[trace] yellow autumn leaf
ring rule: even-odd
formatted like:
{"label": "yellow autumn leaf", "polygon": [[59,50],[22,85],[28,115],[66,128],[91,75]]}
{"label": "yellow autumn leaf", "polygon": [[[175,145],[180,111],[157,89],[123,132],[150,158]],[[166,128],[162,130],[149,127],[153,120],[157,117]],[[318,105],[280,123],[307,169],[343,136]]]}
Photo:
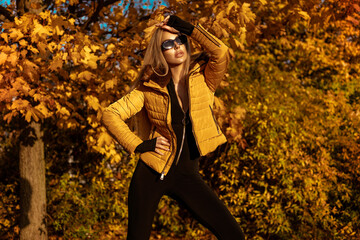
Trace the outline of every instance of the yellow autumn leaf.
{"label": "yellow autumn leaf", "polygon": [[57,70],[62,68],[63,66],[63,60],[58,58],[55,58],[51,63],[49,67],[49,69],[53,71],[57,71]]}
{"label": "yellow autumn leaf", "polygon": [[78,76],[77,73],[73,72],[70,74],[70,79],[74,81],[75,80],[76,80]]}
{"label": "yellow autumn leaf", "polygon": [[34,23],[34,27],[33,30],[31,34],[32,38],[37,39],[41,38],[44,39],[48,36],[50,36],[52,35],[50,31],[49,27],[45,27],[41,24],[37,21],[39,20],[34,20],[33,25]]}
{"label": "yellow autumn leaf", "polygon": [[55,27],[55,31],[57,35],[61,35],[60,36],[64,34],[65,31],[62,29],[62,26],[56,25]]}
{"label": "yellow autumn leaf", "polygon": [[11,105],[10,110],[20,110],[25,109],[31,106],[29,101],[21,99],[17,99],[13,101]]}
{"label": "yellow autumn leaf", "polygon": [[94,53],[95,52],[100,49],[100,47],[95,45],[91,45],[91,49]]}
{"label": "yellow autumn leaf", "polygon": [[213,5],[214,4],[214,0],[205,0],[204,4],[205,2],[205,6],[209,7]]}
{"label": "yellow autumn leaf", "polygon": [[97,97],[90,95],[89,95],[85,97],[85,100],[89,106],[91,108],[95,110],[98,110],[100,107],[99,101]]}
{"label": "yellow autumn leaf", "polygon": [[307,12],[303,11],[299,11],[298,14],[305,20],[311,19],[310,18],[310,17]]}
{"label": "yellow autumn leaf", "polygon": [[6,33],[1,33],[0,36],[4,39],[7,44],[8,42],[8,34]]}
{"label": "yellow autumn leaf", "polygon": [[88,64],[90,68],[95,69],[97,69],[97,57],[95,58],[93,58],[89,60],[87,64]]}
{"label": "yellow autumn leaf", "polygon": [[27,48],[27,49],[36,54],[40,52],[39,51],[36,47],[35,49],[32,45],[29,45]]}
{"label": "yellow autumn leaf", "polygon": [[117,82],[116,79],[111,79],[113,80],[109,80],[105,82],[105,88],[106,90],[113,89]]}
{"label": "yellow autumn leaf", "polygon": [[129,66],[130,65],[129,60],[130,59],[126,58],[120,61],[120,69],[123,71],[127,70]]}
{"label": "yellow autumn leaf", "polygon": [[30,88],[28,83],[21,77],[17,77],[13,83],[13,88],[19,91],[21,91],[25,93],[26,94],[28,94],[31,89]]}
{"label": "yellow autumn leaf", "polygon": [[79,3],[79,0],[71,0],[69,1],[70,5],[75,5]]}
{"label": "yellow autumn leaf", "polygon": [[28,42],[26,40],[22,39],[19,41],[19,44],[22,46],[27,46],[28,44]]}
{"label": "yellow autumn leaf", "polygon": [[115,49],[115,45],[113,43],[109,43],[111,44],[107,45],[107,50],[114,50]]}
{"label": "yellow autumn leaf", "polygon": [[51,20],[51,12],[49,11],[44,11],[40,13],[39,12],[39,16],[44,20],[52,21]]}
{"label": "yellow autumn leaf", "polygon": [[68,110],[64,107],[58,107],[57,113],[59,113],[61,115],[66,116],[70,116],[70,114],[69,110]]}
{"label": "yellow autumn leaf", "polygon": [[41,103],[36,106],[35,107],[36,110],[40,112],[43,116],[44,117],[46,118],[52,115],[52,114],[48,109],[44,103],[45,102],[39,102]]}
{"label": "yellow autumn leaf", "polygon": [[236,30],[236,26],[227,18],[223,18],[222,20],[221,18],[221,23],[227,26],[230,30],[234,31]]}
{"label": "yellow autumn leaf", "polygon": [[58,46],[56,43],[52,42],[51,42],[45,46],[49,49],[51,53],[54,53],[55,49],[56,50]]}
{"label": "yellow autumn leaf", "polygon": [[226,12],[227,15],[231,14],[230,13],[233,9],[234,7],[236,12],[237,7],[238,9],[239,7],[239,6],[236,1],[232,1],[232,3],[231,1],[227,7]]}
{"label": "yellow autumn leaf", "polygon": [[96,76],[92,73],[88,71],[85,71],[81,72],[78,76],[78,78],[84,80],[88,81],[92,79],[94,78],[92,77]]}
{"label": "yellow autumn leaf", "polygon": [[91,49],[90,48],[86,46],[81,53],[81,54],[83,57],[80,62],[81,62],[87,65],[91,68],[93,69],[97,69],[97,63],[98,57],[94,54],[91,53]]}
{"label": "yellow autumn leaf", "polygon": [[112,142],[112,138],[107,132],[104,132],[100,133],[100,134],[98,138],[97,145],[101,147],[102,146],[106,145],[110,145]]}
{"label": "yellow autumn leaf", "polygon": [[244,49],[244,47],[242,43],[240,42],[235,38],[231,38],[229,41],[229,42],[231,46],[231,48],[236,49]]}
{"label": "yellow autumn leaf", "polygon": [[[91,52],[91,48],[88,46],[84,46],[83,51],[86,53],[90,53]],[[85,55],[86,55],[86,54],[85,53]]]}
{"label": "yellow autumn leaf", "polygon": [[31,111],[27,111],[25,115],[25,119],[29,124],[31,121],[32,114]]}
{"label": "yellow autumn leaf", "polygon": [[24,58],[26,58],[28,51],[26,50],[22,50],[20,53],[20,55]]}
{"label": "yellow autumn leaf", "polygon": [[136,79],[137,75],[137,72],[133,69],[131,69],[127,71],[127,74],[130,80],[134,81]]}
{"label": "yellow autumn leaf", "polygon": [[11,29],[9,36],[11,40],[12,39],[15,42],[19,41],[20,39],[24,37],[23,33],[20,30],[16,29]]}
{"label": "yellow autumn leaf", "polygon": [[38,72],[37,72],[39,68],[37,65],[30,61],[26,59],[25,59],[23,64],[24,68],[24,72],[30,79],[34,79],[38,77]]}
{"label": "yellow autumn leaf", "polygon": [[39,53],[45,55],[47,52],[46,48],[47,50],[47,45],[45,43],[41,42],[37,42],[37,49],[41,52]]}
{"label": "yellow autumn leaf", "polygon": [[222,35],[224,38],[228,38],[229,37],[229,33],[223,28],[222,29]]}
{"label": "yellow autumn leaf", "polygon": [[64,52],[61,58],[63,61],[67,61],[68,59],[68,54],[69,56],[68,52]]}
{"label": "yellow autumn leaf", "polygon": [[18,112],[17,111],[13,111],[5,115],[3,119],[9,124],[11,122],[12,118],[18,115]]}
{"label": "yellow autumn leaf", "polygon": [[6,53],[2,52],[0,52],[0,65],[3,65],[6,61],[7,60],[8,56]]}
{"label": "yellow autumn leaf", "polygon": [[240,22],[244,27],[246,24],[255,20],[256,16],[252,11],[249,3],[243,3],[241,7],[241,10],[239,15],[240,21]]}
{"label": "yellow autumn leaf", "polygon": [[73,62],[73,64],[76,65],[74,66],[79,65],[79,60],[80,62],[81,57],[79,52],[73,51],[74,52],[70,52],[70,57]]}
{"label": "yellow autumn leaf", "polygon": [[71,18],[67,20],[69,21],[68,22],[72,25],[74,25],[75,21],[75,19]]}
{"label": "yellow autumn leaf", "polygon": [[234,115],[236,119],[242,120],[244,119],[246,114],[246,110],[243,108],[239,106],[237,106],[234,110]]}
{"label": "yellow autumn leaf", "polygon": [[267,0],[259,0],[259,1],[262,5],[266,5],[267,4]]}

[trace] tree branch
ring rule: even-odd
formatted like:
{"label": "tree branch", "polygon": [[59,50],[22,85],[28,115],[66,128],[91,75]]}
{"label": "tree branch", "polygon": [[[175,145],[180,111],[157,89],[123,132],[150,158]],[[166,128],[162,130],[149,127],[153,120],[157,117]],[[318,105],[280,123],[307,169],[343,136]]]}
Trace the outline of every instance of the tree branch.
{"label": "tree branch", "polygon": [[88,19],[85,23],[82,28],[84,29],[88,29],[88,28],[91,23],[96,21],[98,17],[100,12],[104,6],[104,2],[103,0],[100,0],[96,3],[98,3],[94,12]]}
{"label": "tree branch", "polygon": [[87,29],[91,23],[96,21],[98,18],[99,14],[103,8],[115,3],[119,1],[120,0],[109,0],[105,1],[103,0],[99,0],[95,11],[89,18],[85,23],[82,28],[85,29]]}
{"label": "tree branch", "polygon": [[10,11],[9,11],[4,7],[0,5],[0,15],[2,15],[7,19],[11,21],[14,21],[15,18]]}

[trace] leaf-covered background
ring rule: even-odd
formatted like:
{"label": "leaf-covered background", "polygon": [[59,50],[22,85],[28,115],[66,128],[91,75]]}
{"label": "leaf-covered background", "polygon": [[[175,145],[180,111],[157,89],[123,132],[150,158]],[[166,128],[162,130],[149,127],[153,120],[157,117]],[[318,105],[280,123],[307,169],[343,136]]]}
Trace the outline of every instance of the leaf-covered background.
{"label": "leaf-covered background", "polygon": [[[111,1],[64,0],[48,1],[32,0],[28,1],[11,1],[9,5],[0,6],[0,194],[0,239],[17,239],[19,235],[19,187],[18,158],[20,133],[23,127],[33,121],[40,123],[44,131],[47,189],[47,223],[49,239],[125,239],[127,220],[127,189],[138,157],[128,155],[108,134],[100,122],[103,109],[126,93],[138,73],[147,44],[155,23],[162,20],[165,14],[175,14],[193,23],[199,22],[229,46],[232,58],[227,76],[216,94],[216,116],[229,142],[216,152],[201,160],[203,176],[225,202],[244,230],[248,239],[360,239],[360,227],[360,168],[360,43],[359,38],[360,0],[323,0],[187,1],[144,2],[135,0]],[[212,239],[211,234],[191,218],[190,214],[165,196],[161,201],[153,225],[152,239]],[[194,52],[202,50],[194,43]]]}

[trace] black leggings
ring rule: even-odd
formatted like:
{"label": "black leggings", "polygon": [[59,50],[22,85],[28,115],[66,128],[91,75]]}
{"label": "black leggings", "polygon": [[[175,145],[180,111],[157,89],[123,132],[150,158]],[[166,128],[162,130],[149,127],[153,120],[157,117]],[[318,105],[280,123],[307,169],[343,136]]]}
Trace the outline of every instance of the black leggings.
{"label": "black leggings", "polygon": [[129,191],[128,205],[129,211],[128,233],[127,240],[148,240],[150,236],[153,218],[160,200],[163,195],[167,195],[175,199],[186,206],[187,208],[201,224],[208,228],[218,239],[225,240],[238,240],[245,239],[244,235],[239,225],[223,203],[203,180],[198,172],[189,174],[181,171],[176,171],[179,166],[173,165],[168,174],[163,181],[159,179],[159,174],[153,170],[140,160],[133,175]]}

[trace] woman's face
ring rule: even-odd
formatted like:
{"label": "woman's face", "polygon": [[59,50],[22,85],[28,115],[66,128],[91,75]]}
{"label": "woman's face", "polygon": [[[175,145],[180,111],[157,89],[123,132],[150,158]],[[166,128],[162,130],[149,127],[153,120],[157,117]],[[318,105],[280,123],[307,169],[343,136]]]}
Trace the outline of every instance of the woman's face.
{"label": "woman's face", "polygon": [[[170,66],[177,66],[183,64],[186,60],[188,56],[186,48],[186,44],[183,44],[179,45],[175,41],[175,44],[173,48],[166,50],[162,50],[164,55],[165,59],[169,65]],[[167,31],[163,31],[161,41],[162,43],[167,40],[174,40],[177,36],[178,38],[178,34],[174,34]]]}

